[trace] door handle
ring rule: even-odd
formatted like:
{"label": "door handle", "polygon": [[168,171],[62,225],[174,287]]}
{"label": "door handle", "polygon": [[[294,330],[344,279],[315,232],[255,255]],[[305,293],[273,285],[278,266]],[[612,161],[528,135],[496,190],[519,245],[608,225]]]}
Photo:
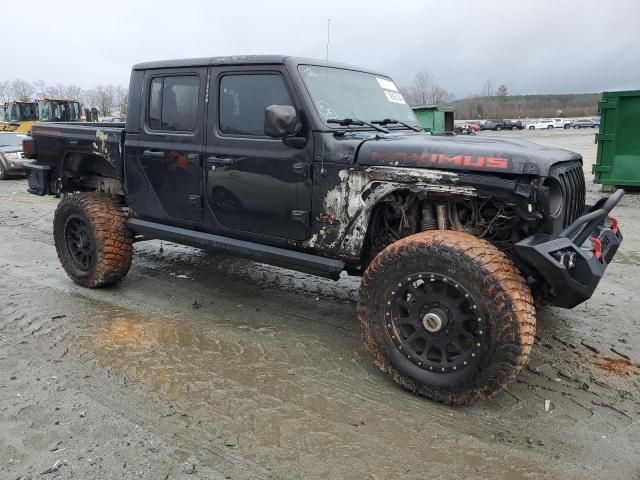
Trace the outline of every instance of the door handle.
{"label": "door handle", "polygon": [[211,156],[207,158],[207,162],[209,165],[213,165],[224,166],[232,165],[235,161],[233,158],[225,157],[224,157]]}
{"label": "door handle", "polygon": [[162,151],[143,150],[143,157],[158,158],[164,158],[166,154]]}

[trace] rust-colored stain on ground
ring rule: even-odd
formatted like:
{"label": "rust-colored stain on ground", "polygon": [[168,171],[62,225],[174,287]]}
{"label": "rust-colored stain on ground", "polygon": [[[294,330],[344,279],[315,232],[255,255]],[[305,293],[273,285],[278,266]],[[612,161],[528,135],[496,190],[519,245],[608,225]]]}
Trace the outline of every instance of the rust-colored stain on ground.
{"label": "rust-colored stain on ground", "polygon": [[639,374],[640,372],[640,368],[628,359],[620,358],[603,357],[598,359],[596,363],[602,369],[613,373],[622,375]]}
{"label": "rust-colored stain on ground", "polygon": [[150,348],[158,343],[157,335],[150,324],[123,318],[118,318],[108,324],[104,330],[99,334],[97,340],[100,345],[123,346],[131,346],[136,345],[143,348]]}

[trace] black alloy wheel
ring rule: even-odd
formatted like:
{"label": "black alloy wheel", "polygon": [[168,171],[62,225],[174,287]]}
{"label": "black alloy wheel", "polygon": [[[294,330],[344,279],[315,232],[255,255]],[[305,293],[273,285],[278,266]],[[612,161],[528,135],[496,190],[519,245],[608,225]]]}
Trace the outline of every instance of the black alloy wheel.
{"label": "black alloy wheel", "polygon": [[477,363],[482,346],[483,325],[478,303],[465,287],[445,275],[427,272],[406,276],[398,284],[387,304],[385,315],[388,320],[386,326],[388,332],[397,348],[406,354],[407,358],[422,369],[439,373],[447,373],[462,370]]}
{"label": "black alloy wheel", "polygon": [[64,232],[66,245],[72,260],[76,267],[85,272],[90,270],[93,264],[96,253],[95,244],[89,226],[82,217],[78,215],[74,215],[69,217],[66,223]]}

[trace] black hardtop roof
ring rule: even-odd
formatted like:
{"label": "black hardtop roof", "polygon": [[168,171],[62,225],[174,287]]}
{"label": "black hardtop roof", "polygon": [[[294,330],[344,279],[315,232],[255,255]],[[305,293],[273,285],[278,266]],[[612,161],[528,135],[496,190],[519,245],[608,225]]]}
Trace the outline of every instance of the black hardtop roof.
{"label": "black hardtop roof", "polygon": [[181,59],[155,61],[139,63],[133,66],[133,70],[143,70],[167,68],[188,67],[200,67],[226,65],[255,65],[278,64],[290,64],[294,65],[307,64],[319,66],[325,66],[360,71],[387,77],[387,75],[364,68],[342,63],[307,58],[282,55],[237,55],[233,56],[223,56]]}

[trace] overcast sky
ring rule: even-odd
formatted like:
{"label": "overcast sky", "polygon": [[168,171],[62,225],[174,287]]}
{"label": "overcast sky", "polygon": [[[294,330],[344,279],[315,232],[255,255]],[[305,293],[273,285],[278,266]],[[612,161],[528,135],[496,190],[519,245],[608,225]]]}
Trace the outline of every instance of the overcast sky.
{"label": "overcast sky", "polygon": [[0,54],[0,80],[43,80],[49,83],[74,83],[83,87],[111,83],[127,86],[130,66],[141,61],[201,56],[278,53],[320,58],[325,57],[327,18],[331,19],[330,59],[364,66],[388,73],[401,87],[410,85],[416,71],[427,70],[439,85],[460,97],[480,92],[487,79],[507,85],[511,93],[549,93],[594,92],[619,89],[640,89],[640,0],[515,0],[395,1],[361,0],[277,1],[136,0],[122,1],[31,0],[24,2],[3,0],[0,4],[1,31]]}

